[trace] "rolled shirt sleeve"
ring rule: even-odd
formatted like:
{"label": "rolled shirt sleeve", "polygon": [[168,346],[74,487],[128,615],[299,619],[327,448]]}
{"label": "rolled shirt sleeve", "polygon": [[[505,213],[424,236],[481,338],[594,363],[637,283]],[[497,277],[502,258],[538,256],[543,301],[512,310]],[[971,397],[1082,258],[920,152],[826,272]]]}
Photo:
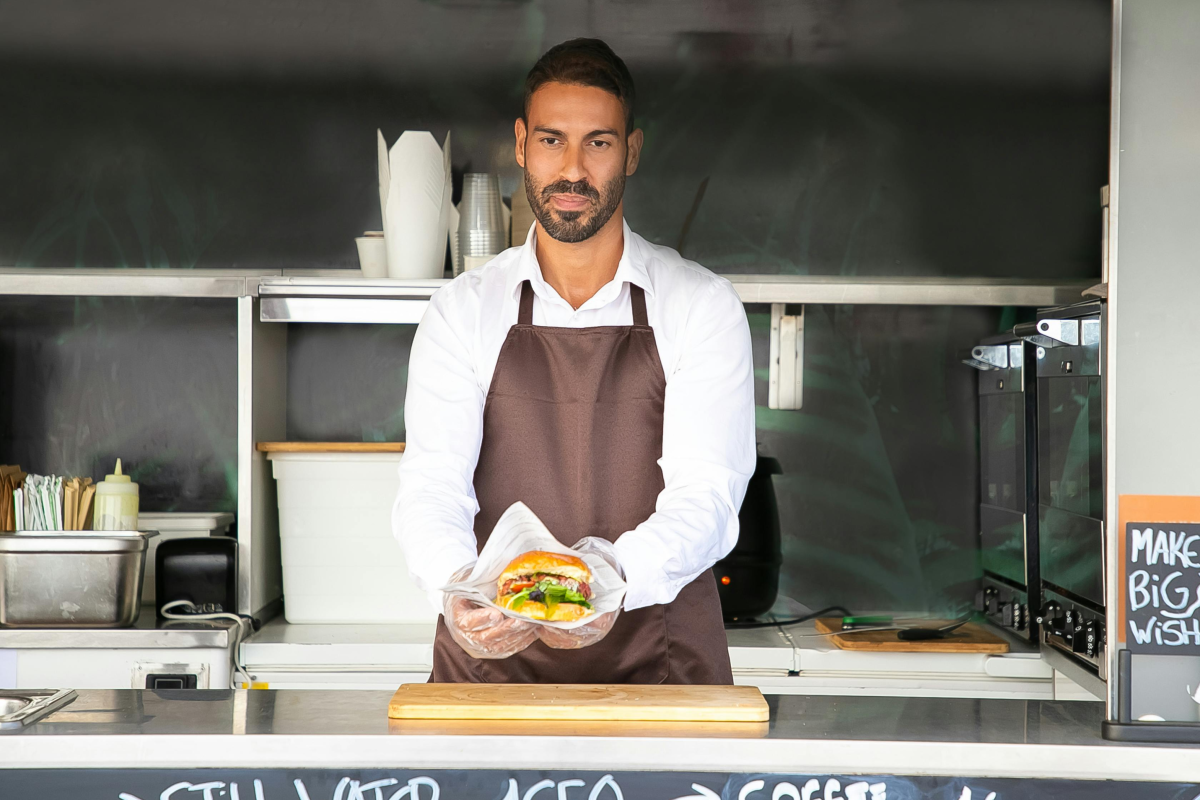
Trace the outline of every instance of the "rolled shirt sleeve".
{"label": "rolled shirt sleeve", "polygon": [[478,555],[473,523],[478,507],[473,487],[473,477],[480,450],[484,396],[469,351],[470,334],[456,317],[453,325],[448,316],[462,283],[449,285],[435,294],[415,334],[411,350],[405,405],[406,448],[399,467],[400,486],[392,510],[393,533],[403,550],[411,578],[430,595],[430,601],[440,613],[443,598],[440,590],[456,571],[474,563]]}
{"label": "rolled shirt sleeve", "polygon": [[667,375],[661,467],[665,484],[652,515],[638,527],[618,537],[615,547],[629,586],[623,607],[628,610],[672,601],[684,587],[735,547],[739,531],[738,512],[756,462],[753,371],[750,334],[744,307],[730,283],[712,275],[690,306],[679,343],[679,352],[673,371]]}

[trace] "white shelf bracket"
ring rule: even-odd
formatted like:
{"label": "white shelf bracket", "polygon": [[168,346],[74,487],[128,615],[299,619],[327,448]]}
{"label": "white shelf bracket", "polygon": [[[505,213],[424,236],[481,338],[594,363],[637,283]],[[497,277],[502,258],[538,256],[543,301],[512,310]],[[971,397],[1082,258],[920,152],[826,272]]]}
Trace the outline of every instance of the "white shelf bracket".
{"label": "white shelf bracket", "polygon": [[769,384],[768,407],[772,409],[799,410],[802,406],[804,320],[803,305],[795,315],[786,314],[786,304],[777,303],[771,305]]}

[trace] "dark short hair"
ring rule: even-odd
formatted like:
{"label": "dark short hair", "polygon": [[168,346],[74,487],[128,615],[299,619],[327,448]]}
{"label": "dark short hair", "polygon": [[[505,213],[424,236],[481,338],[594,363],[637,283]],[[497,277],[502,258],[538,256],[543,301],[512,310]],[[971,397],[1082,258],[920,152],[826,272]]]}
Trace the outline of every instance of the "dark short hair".
{"label": "dark short hair", "polygon": [[531,97],[535,91],[545,84],[553,82],[595,87],[613,94],[621,101],[625,112],[626,136],[633,130],[635,89],[632,77],[623,60],[601,39],[576,38],[554,46],[542,56],[528,73],[525,83],[522,118],[527,120]]}

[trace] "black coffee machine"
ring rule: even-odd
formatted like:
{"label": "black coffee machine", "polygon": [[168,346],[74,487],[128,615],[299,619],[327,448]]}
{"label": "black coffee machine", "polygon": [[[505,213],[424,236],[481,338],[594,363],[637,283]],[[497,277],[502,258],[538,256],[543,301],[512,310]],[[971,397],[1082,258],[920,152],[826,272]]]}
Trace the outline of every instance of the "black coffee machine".
{"label": "black coffee machine", "polygon": [[1038,489],[1043,651],[1045,661],[1094,692],[1102,694],[1107,679],[1105,579],[1105,413],[1107,400],[1103,376],[1106,353],[1106,304],[1095,300],[1067,307],[1039,310],[1036,322],[1017,326],[1013,331],[1036,346],[1038,410]]}
{"label": "black coffee machine", "polygon": [[772,607],[777,597],[782,556],[779,512],[772,480],[772,475],[783,474],[779,462],[772,457],[759,456],[739,514],[740,531],[737,544],[731,552],[714,566],[723,615],[727,621],[757,617],[766,614]]}
{"label": "black coffee machine", "polygon": [[979,370],[978,385],[980,440],[980,486],[979,527],[983,578],[974,605],[990,622],[1036,645],[1039,641],[1040,580],[1037,450],[1037,388],[1034,346],[1011,333],[983,340],[964,362]]}

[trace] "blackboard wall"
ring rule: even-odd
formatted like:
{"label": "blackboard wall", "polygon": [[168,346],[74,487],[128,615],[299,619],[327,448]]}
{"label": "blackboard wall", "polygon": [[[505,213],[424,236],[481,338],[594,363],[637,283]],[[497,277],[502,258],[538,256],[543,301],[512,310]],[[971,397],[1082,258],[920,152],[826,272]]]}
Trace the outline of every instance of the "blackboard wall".
{"label": "blackboard wall", "polygon": [[1038,2],[748,2],[722,10],[698,1],[555,3],[481,2],[162,4],[124,0],[96,5],[78,1],[41,4],[0,3],[0,92],[11,123],[0,127],[0,266],[355,267],[354,235],[381,225],[375,187],[375,128],[394,140],[406,128],[453,133],[455,168],[501,172],[507,194],[518,184],[511,139],[523,76],[540,51],[574,35],[601,35],[628,59],[640,86],[637,122],[648,134],[642,169],[629,186],[628,219],[650,239],[675,245],[702,180],[710,179],[684,252],[714,268],[833,274],[1091,276],[1099,255],[1098,190],[1107,160],[1108,7],[1098,0]]}
{"label": "blackboard wall", "polygon": [[139,487],[142,510],[236,510],[236,380],[237,374],[236,307],[233,301],[189,298],[65,297],[41,298],[0,296],[0,463],[17,464],[32,472],[91,476],[98,481],[113,470],[117,457]]}
{"label": "blackboard wall", "polygon": [[[1098,188],[1106,182],[1110,6],[1102,1],[751,2],[722,6],[699,2],[331,2],[175,4],[73,1],[38,4],[0,2],[0,100],[13,124],[0,125],[0,266],[355,268],[354,235],[380,226],[375,177],[375,128],[394,140],[405,128],[452,134],[455,171],[498,171],[506,194],[519,184],[510,137],[524,72],[547,46],[576,35],[602,36],[627,59],[639,85],[637,120],[648,136],[642,166],[627,188],[627,216],[633,229],[721,272],[1089,278],[1100,270]],[[1012,324],[1012,310],[825,307],[808,308],[805,411],[776,412],[765,409],[767,308],[749,307],[756,345],[761,451],[781,458],[786,474],[777,480],[786,534],[785,592],[809,604],[952,610],[968,600],[977,575],[974,373],[956,360],[977,338]],[[28,470],[103,473],[103,461],[122,452],[140,474],[147,509],[233,509],[234,356],[187,359],[186,379],[180,371],[175,300],[82,301],[85,313],[50,300],[0,305],[0,384],[25,394],[22,403],[0,399],[0,462],[20,461]],[[289,437],[309,439],[400,439],[409,329],[380,326],[292,326],[289,338]],[[69,369],[82,318],[97,363],[143,348],[110,391],[96,392],[97,373]],[[235,331],[231,305],[192,311],[189,345],[223,352]],[[165,386],[154,407],[183,408],[201,396],[205,425],[146,412],[121,386]],[[708,185],[685,241],[682,224],[705,178]],[[103,446],[78,436],[108,425]],[[16,409],[39,407],[37,426]],[[94,399],[64,406],[63,396]]]}

